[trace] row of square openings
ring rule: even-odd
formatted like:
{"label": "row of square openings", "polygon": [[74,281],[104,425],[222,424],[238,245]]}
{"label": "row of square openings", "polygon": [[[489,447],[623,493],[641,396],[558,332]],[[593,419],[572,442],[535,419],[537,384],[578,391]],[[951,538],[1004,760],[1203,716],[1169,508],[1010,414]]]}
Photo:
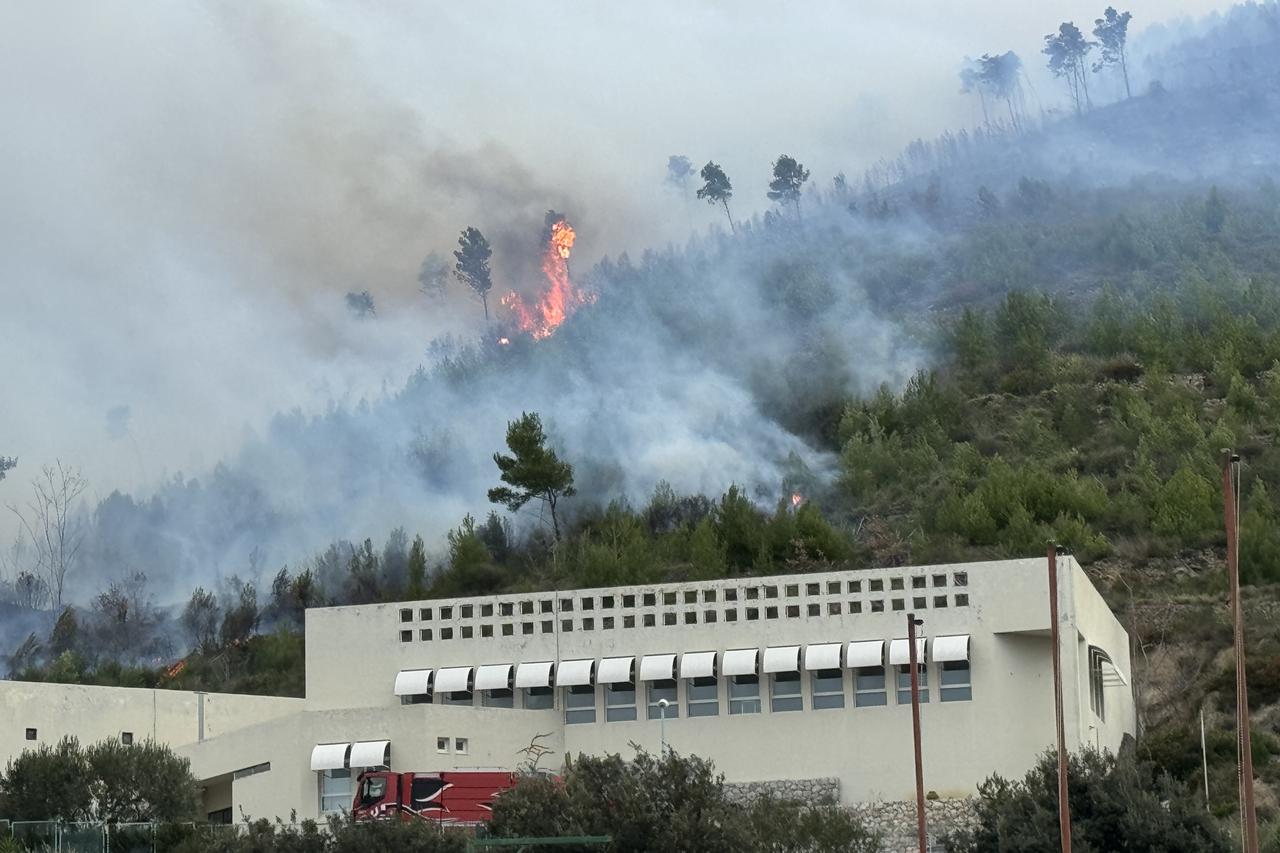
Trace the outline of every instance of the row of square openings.
{"label": "row of square openings", "polygon": [[[556,598],[477,604],[442,605],[436,607],[421,607],[417,609],[417,621],[447,621],[457,618],[465,619],[504,616],[546,614],[596,610],[647,608],[659,606],[657,592],[574,597],[560,597],[557,611]],[[789,598],[812,597],[825,596],[855,595],[864,593],[864,580],[859,580],[777,584],[736,588],[669,591],[661,593],[661,606],[707,604]],[[930,588],[968,587],[968,572],[910,576],[910,590],[919,591]],[[865,590],[870,593],[883,593],[886,589],[884,577],[865,580]],[[889,577],[888,591],[906,591],[906,577]],[[414,621],[414,608],[401,608],[399,613],[402,624]]]}
{"label": "row of square openings", "polygon": [[[122,731],[119,736],[120,743],[124,745],[132,745],[134,742],[134,736],[132,732]],[[38,728],[34,727],[26,727],[24,735],[26,741],[34,741],[38,740]]]}
{"label": "row of square openings", "polygon": [[[719,611],[711,609],[661,613],[661,624],[665,626],[726,623],[784,618],[839,616],[846,612],[851,615],[886,612],[885,599],[873,599],[867,602],[857,601],[843,602],[833,601],[800,605],[730,608]],[[570,618],[560,619],[561,633],[598,630],[612,630],[616,628],[655,627],[659,625],[658,614],[646,613],[638,617],[634,615]],[[965,592],[952,595],[915,596],[911,600],[911,607],[917,611],[930,608],[965,607],[969,606],[969,597]],[[457,628],[450,626],[417,629],[417,640],[424,641],[462,639],[473,639],[476,634],[474,626],[464,625]],[[519,634],[526,635],[555,633],[555,619],[519,622]],[[894,597],[888,601],[890,611],[906,611],[907,599]],[[479,636],[486,639],[495,636],[495,625],[487,623],[479,625]],[[516,636],[516,623],[505,623],[498,626],[500,636]],[[411,629],[401,629],[400,641],[406,643],[414,641],[416,633]]]}

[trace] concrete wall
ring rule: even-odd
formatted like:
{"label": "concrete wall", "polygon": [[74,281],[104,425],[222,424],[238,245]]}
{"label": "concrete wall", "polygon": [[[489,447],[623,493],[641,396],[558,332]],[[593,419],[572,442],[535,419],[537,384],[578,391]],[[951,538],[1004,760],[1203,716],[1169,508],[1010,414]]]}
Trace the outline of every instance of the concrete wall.
{"label": "concrete wall", "polygon": [[[0,680],[0,765],[29,748],[55,743],[66,735],[74,735],[83,743],[119,738],[122,732],[131,732],[136,742],[151,738],[174,746],[195,742],[199,736],[199,694],[183,691],[49,684]],[[302,699],[225,694],[204,694],[204,724],[206,737],[215,737],[255,723],[295,713],[303,707]],[[36,741],[25,740],[26,728],[37,729]]]}
{"label": "concrete wall", "polygon": [[[387,739],[391,741],[391,768],[398,771],[436,772],[445,770],[514,768],[526,759],[521,752],[540,733],[550,733],[540,742],[552,751],[540,766],[558,768],[563,760],[564,746],[559,714],[554,711],[522,711],[425,705],[376,709],[351,709],[301,712],[178,749],[179,753],[190,758],[196,778],[209,779],[269,761],[271,770],[237,779],[232,784],[235,819],[281,816],[287,820],[294,811],[299,820],[319,816],[319,773],[310,770],[310,755],[315,744]],[[456,738],[467,738],[468,752],[463,756],[451,750]],[[450,739],[450,752],[437,752],[437,736]]]}

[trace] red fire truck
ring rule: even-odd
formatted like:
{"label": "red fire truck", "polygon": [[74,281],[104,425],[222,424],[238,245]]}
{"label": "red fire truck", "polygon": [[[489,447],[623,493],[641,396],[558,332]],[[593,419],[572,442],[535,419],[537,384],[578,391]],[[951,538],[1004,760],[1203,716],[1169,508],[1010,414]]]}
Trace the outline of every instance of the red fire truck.
{"label": "red fire truck", "polygon": [[365,771],[358,777],[352,811],[355,820],[400,819],[406,821],[421,819],[444,824],[471,825],[487,822],[491,817],[493,801],[498,795],[514,786],[517,780],[516,774],[499,771],[451,771],[436,773],[423,773],[384,771]]}

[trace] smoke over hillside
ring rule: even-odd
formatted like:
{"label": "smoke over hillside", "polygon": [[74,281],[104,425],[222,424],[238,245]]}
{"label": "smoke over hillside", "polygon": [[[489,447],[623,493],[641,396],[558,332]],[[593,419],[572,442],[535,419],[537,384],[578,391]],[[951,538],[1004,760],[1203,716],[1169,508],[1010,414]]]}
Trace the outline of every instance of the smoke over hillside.
{"label": "smoke over hillside", "polygon": [[[88,7],[68,22],[19,6],[4,12],[0,86],[23,120],[0,144],[3,310],[0,358],[8,366],[0,452],[22,457],[0,500],[16,502],[33,469],[56,458],[84,467],[98,514],[78,582],[86,596],[105,578],[145,570],[163,596],[185,594],[194,579],[235,571],[299,560],[332,539],[383,535],[398,524],[438,538],[465,513],[482,510],[506,423],[526,409],[542,413],[563,453],[578,466],[585,501],[644,495],[662,478],[684,490],[715,493],[738,481],[771,502],[796,463],[823,470],[822,441],[794,429],[796,411],[904,378],[928,361],[909,335],[916,319],[890,317],[864,266],[885,246],[925,246],[935,235],[919,220],[871,226],[848,217],[844,198],[805,197],[806,229],[758,221],[736,242],[711,234],[680,250],[640,251],[719,226],[719,211],[662,187],[662,164],[671,152],[724,161],[735,182],[738,217],[762,210],[769,161],[786,150],[803,160],[821,188],[918,136],[968,120],[971,109],[956,97],[955,66],[967,51],[1016,47],[1031,61],[1055,15],[1091,16],[1093,6],[1034,15],[1009,0],[984,15],[949,10],[927,28],[907,28],[886,1],[850,13],[835,5],[764,27],[708,10],[543,23],[511,10],[439,9],[398,20],[331,7],[163,8],[136,15]],[[598,300],[544,342],[519,338],[500,350],[461,288],[437,300],[418,293],[415,276],[427,252],[449,253],[462,226],[478,225],[493,242],[496,291],[538,292],[545,210],[564,210],[579,233],[569,270]],[[365,289],[377,303],[373,317],[357,318],[341,297]],[[907,43],[934,60],[907,67],[883,45]],[[1191,2],[1134,7],[1149,17],[1205,8]],[[780,44],[805,45],[813,67],[797,72]],[[627,250],[637,259],[594,268],[598,258]],[[620,35],[658,50],[620,53]]]}

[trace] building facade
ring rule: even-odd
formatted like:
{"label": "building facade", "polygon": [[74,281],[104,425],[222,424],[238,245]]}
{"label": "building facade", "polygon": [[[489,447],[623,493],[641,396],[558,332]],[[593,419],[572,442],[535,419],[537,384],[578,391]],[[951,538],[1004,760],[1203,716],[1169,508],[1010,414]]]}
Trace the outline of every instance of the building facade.
{"label": "building facade", "polygon": [[[366,766],[414,771],[562,766],[565,754],[631,753],[631,744],[709,757],[731,783],[836,779],[844,803],[903,800],[914,797],[907,614],[917,616],[925,786],[943,798],[967,796],[991,773],[1019,777],[1054,743],[1054,720],[1047,570],[1043,559],[848,571],[313,609],[306,613],[306,696],[305,700],[0,683],[0,709],[10,720],[3,745],[10,755],[31,744],[26,728],[36,727],[36,740],[129,731],[162,739],[190,758],[211,818],[317,816],[351,804],[354,777]],[[1066,732],[1069,746],[1116,750],[1135,729],[1128,636],[1073,558],[1059,558],[1059,597]],[[109,719],[87,720],[99,694],[122,709]]]}

